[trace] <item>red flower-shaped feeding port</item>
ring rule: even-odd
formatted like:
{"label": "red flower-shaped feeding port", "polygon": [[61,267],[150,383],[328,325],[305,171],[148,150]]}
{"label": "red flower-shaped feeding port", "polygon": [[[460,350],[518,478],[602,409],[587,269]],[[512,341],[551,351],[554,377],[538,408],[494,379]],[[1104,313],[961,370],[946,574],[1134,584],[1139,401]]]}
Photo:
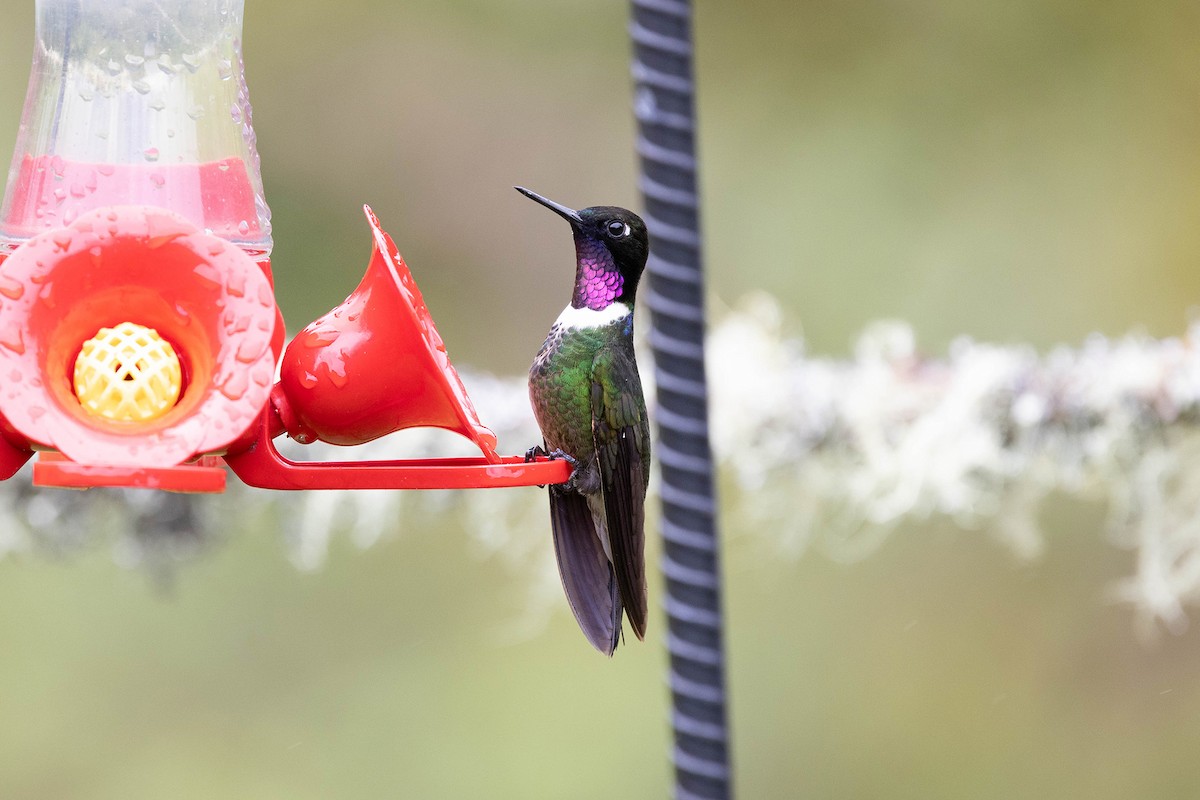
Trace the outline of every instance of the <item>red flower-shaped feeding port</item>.
{"label": "red flower-shaped feeding port", "polygon": [[[207,454],[220,453],[249,433],[269,399],[275,358],[270,346],[278,311],[268,279],[251,258],[234,245],[205,233],[186,219],[163,209],[118,205],[84,214],[68,227],[49,231],[28,241],[4,262],[0,277],[0,407],[5,440],[16,450],[50,449],[78,465],[113,468],[172,468]],[[149,330],[169,346],[153,349],[177,356],[181,386],[168,409],[148,419],[109,418],[81,404],[75,364],[86,342],[125,322]],[[130,373],[117,372],[113,381],[132,380]]]}

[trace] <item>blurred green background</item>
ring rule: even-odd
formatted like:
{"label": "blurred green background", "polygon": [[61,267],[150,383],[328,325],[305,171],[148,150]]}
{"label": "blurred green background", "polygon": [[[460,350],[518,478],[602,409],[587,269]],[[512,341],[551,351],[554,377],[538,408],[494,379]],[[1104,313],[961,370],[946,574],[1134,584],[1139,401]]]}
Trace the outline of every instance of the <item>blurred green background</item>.
{"label": "blurred green background", "polygon": [[[752,288],[774,292],[819,354],[843,354],[864,322],[886,315],[913,320],[924,349],[939,353],[955,334],[1046,346],[1139,327],[1159,336],[1180,331],[1200,290],[1200,153],[1200,11],[1194,3],[1045,0],[976,5],[948,0],[748,1],[734,4],[700,1],[696,6],[705,218],[713,312]],[[610,663],[590,652],[562,604],[544,635],[506,641],[503,632],[524,613],[520,576],[472,551],[457,516],[439,530],[411,530],[364,552],[339,541],[324,569],[308,575],[291,568],[273,532],[229,540],[183,569],[169,589],[114,564],[107,542],[64,560],[38,554],[0,562],[0,799],[171,798],[647,798],[668,796],[669,740],[661,616],[646,645],[624,647]],[[1027,565],[984,534],[937,523],[902,530],[865,562],[844,566],[815,551],[794,562],[774,552],[770,532],[725,519],[737,787],[744,798],[1188,798],[1200,796],[1200,639],[1194,631],[1147,642],[1136,637],[1132,611],[1108,602],[1110,582],[1132,571],[1132,556],[1104,541],[1102,508],[1062,500],[1046,510],[1047,555]],[[338,0],[247,0],[246,61],[269,201],[275,214],[275,273],[285,314],[294,329],[336,304],[357,283],[370,249],[359,205],[369,201],[402,248],[456,361],[510,375],[523,371],[568,294],[571,248],[563,226],[511,191],[518,182],[576,207],[599,202],[636,205],[624,4],[555,0]],[[7,0],[0,26],[0,154],[12,151],[32,41],[32,0]]]}

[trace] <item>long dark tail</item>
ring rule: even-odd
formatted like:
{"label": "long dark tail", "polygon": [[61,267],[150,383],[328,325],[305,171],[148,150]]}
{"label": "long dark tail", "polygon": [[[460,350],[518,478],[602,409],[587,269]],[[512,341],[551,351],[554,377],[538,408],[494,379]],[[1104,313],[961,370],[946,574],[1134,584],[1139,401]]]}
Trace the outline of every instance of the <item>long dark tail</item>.
{"label": "long dark tail", "polygon": [[582,631],[596,649],[611,656],[618,644],[621,632],[622,605],[615,575],[601,544],[586,497],[576,492],[562,492],[551,486],[549,493],[554,546],[561,579],[571,608]]}

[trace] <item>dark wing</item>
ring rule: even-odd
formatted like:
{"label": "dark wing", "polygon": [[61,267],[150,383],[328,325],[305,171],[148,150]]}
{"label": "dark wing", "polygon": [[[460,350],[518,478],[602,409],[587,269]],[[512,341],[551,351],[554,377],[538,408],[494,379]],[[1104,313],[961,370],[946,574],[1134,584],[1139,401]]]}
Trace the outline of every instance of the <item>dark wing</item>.
{"label": "dark wing", "polygon": [[604,511],[614,570],[625,612],[637,637],[644,639],[648,613],[644,552],[644,507],[650,455],[649,431],[640,381],[631,346],[602,349],[593,362],[592,401],[593,436],[600,473]]}
{"label": "dark wing", "polygon": [[564,492],[552,485],[549,491],[552,526],[556,557],[565,593],[579,626],[594,647],[607,655],[612,655],[620,638],[622,606],[616,580],[596,530],[586,497],[576,492]]}

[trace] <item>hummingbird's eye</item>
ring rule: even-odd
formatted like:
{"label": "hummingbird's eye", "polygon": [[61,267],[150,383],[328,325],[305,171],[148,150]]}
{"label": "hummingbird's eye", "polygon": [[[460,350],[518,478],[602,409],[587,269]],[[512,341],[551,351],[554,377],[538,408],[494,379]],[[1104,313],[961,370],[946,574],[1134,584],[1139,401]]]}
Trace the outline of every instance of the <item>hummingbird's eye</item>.
{"label": "hummingbird's eye", "polygon": [[606,228],[607,234],[612,238],[622,238],[628,235],[630,232],[629,226],[620,220],[612,220],[607,223]]}

